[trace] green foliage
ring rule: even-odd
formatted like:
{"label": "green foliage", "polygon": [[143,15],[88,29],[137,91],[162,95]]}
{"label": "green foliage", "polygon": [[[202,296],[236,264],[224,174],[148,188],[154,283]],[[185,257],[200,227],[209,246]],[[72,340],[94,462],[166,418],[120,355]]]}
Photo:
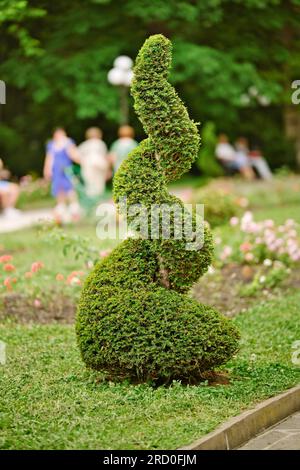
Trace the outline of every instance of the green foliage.
{"label": "green foliage", "polygon": [[39,179],[35,179],[37,180],[30,181],[22,185],[19,197],[17,202],[18,208],[23,209],[33,208],[37,205],[40,207],[45,206],[49,207],[53,202],[53,201],[50,195],[50,186],[45,180]]}
{"label": "green foliage", "polygon": [[214,227],[228,223],[231,217],[238,215],[240,211],[239,207],[234,196],[220,189],[209,188],[205,188],[197,191],[194,197],[198,204],[204,204],[204,216],[205,220],[209,223],[211,227]]}
{"label": "green foliage", "polygon": [[[0,22],[0,78],[8,84],[8,100],[0,128],[0,153],[11,169],[19,175],[31,169],[41,170],[44,145],[51,129],[58,124],[64,124],[76,140],[82,139],[85,126],[98,123],[104,128],[106,141],[112,142],[119,117],[118,91],[107,83],[107,73],[117,55],[125,53],[134,58],[138,48],[149,34],[164,33],[175,45],[173,70],[171,80],[178,87],[196,120],[202,122],[213,120],[218,128],[235,137],[244,133],[262,144],[263,151],[274,166],[293,161],[293,149],[287,145],[283,135],[282,120],[285,104],[290,104],[291,81],[299,77],[299,8],[297,0],[286,1],[254,0],[245,1],[185,0],[130,0],[118,1],[72,0],[72,9],[69,1],[2,0]],[[266,95],[271,101],[271,107],[262,107],[254,97],[246,107],[241,101],[241,96],[248,93],[250,86],[255,86],[260,95]],[[4,122],[13,135],[2,138]],[[133,122],[141,138],[141,131],[132,115]],[[269,41],[275,35],[277,41]]]}
{"label": "green foliage", "polygon": [[55,324],[41,325],[16,325],[10,321],[0,325],[0,338],[7,343],[7,366],[1,366],[0,383],[2,398],[0,448],[5,449],[173,449],[181,447],[210,432],[226,420],[254,406],[261,401],[284,391],[300,383],[300,368],[291,363],[292,344],[300,338],[299,308],[300,292],[295,290],[268,302],[258,300],[257,306],[233,319],[241,331],[243,339],[239,353],[226,367],[232,379],[228,385],[209,386],[205,381],[199,386],[184,386],[177,382],[168,387],[155,388],[145,384],[135,385],[104,381],[101,373],[84,370],[78,352],[72,326]]}
{"label": "green foliage", "polygon": [[14,38],[18,43],[20,49],[25,56],[29,57],[41,54],[42,52],[39,41],[35,38],[31,36],[26,27],[26,23],[33,19],[37,19],[46,15],[46,10],[30,6],[28,0],[1,0],[0,21],[0,26],[6,26],[8,35]]}
{"label": "green foliage", "polygon": [[276,174],[270,183],[264,183],[259,186],[254,188],[252,185],[244,188],[243,193],[247,198],[251,207],[273,207],[278,207],[293,204],[298,205],[300,202],[300,183],[298,175],[291,175],[287,176],[282,173],[287,171],[284,168],[277,176]]}
{"label": "green foliage", "polygon": [[78,344],[84,352],[84,359],[88,367],[105,372],[110,379],[135,378],[142,381],[163,381],[168,382],[172,379],[190,381],[201,377],[201,373],[227,361],[236,350],[236,341],[238,337],[234,326],[212,309],[199,304],[195,301],[179,296],[176,292],[158,288],[152,291],[148,288],[135,291],[115,288],[107,292],[109,296],[114,296],[114,304],[110,311],[106,310],[105,318],[101,315],[104,301],[108,299],[101,289],[101,298],[97,295],[91,309],[90,299],[79,304],[81,309],[89,310],[90,318],[86,324],[81,324],[77,331],[82,334]]}
{"label": "green foliage", "polygon": [[[85,370],[78,352],[73,326],[54,323],[41,325],[32,322],[28,325],[15,324],[10,317],[9,321],[0,323],[0,339],[7,344],[7,364],[0,369],[1,407],[0,449],[175,449],[186,445],[211,431],[228,419],[266,399],[300,383],[300,368],[291,362],[292,346],[300,337],[299,307],[300,299],[299,289],[292,288],[279,293],[271,302],[258,295],[254,307],[232,319],[241,332],[242,339],[239,352],[225,367],[230,375],[230,385],[209,386],[205,381],[198,386],[184,386],[176,381],[168,387],[152,387],[146,384],[132,385],[125,381],[121,383],[104,381],[101,372]],[[37,235],[36,230],[32,229],[0,235],[0,242],[14,257],[15,264],[21,269],[38,259],[44,262],[50,277],[40,285],[48,301],[54,273],[61,272],[66,275],[79,266],[72,256],[63,257],[60,246],[55,239],[53,246]],[[281,224],[288,217],[294,217],[300,222],[298,205],[263,209],[264,213],[257,211],[261,219],[274,218]],[[93,227],[79,225],[75,231],[90,238],[90,245],[103,246],[104,241],[99,244]],[[218,236],[225,237],[227,226],[218,228]],[[31,317],[30,308],[23,305],[24,316]],[[75,228],[69,227],[65,230],[71,235]],[[52,301],[57,303],[58,297],[52,293]],[[231,241],[232,231],[228,235]]]}
{"label": "green foliage", "polygon": [[48,244],[53,247],[58,246],[60,247],[63,254],[66,258],[83,261],[86,266],[89,264],[93,264],[97,262],[99,258],[99,249],[94,245],[89,237],[78,234],[78,230],[76,233],[70,233],[54,225],[48,225],[46,224],[41,227],[39,234],[42,236],[43,242]]}
{"label": "green foliage", "polygon": [[203,126],[202,133],[202,145],[199,152],[199,156],[196,163],[201,171],[205,176],[209,176],[214,177],[220,176],[224,173],[222,168],[218,162],[215,155],[215,151],[217,143],[216,130],[215,124],[209,121]]}
{"label": "green foliage", "polygon": [[282,283],[283,280],[290,274],[290,270],[282,263],[278,262],[269,270],[261,268],[255,275],[254,279],[251,283],[241,287],[240,291],[240,295],[246,297],[251,297],[261,293],[262,290],[267,288],[269,289],[273,289]]}
{"label": "green foliage", "polygon": [[[195,237],[204,233],[196,250],[186,250],[187,233],[179,240],[174,236],[178,221],[172,213],[170,236],[166,240],[162,235],[163,215],[158,219],[159,239],[151,234],[151,218],[146,219],[149,239],[127,239],[111,253],[109,257],[97,265],[86,281],[78,308],[76,328],[81,354],[87,366],[104,372],[108,377],[118,379],[126,378],[143,381],[168,382],[173,379],[191,380],[199,377],[206,371],[226,362],[237,350],[239,334],[230,321],[211,308],[197,303],[185,294],[196,280],[207,270],[212,258],[212,240],[207,227],[197,227],[195,216],[189,219]],[[171,59],[171,42],[161,35],[155,35],[147,39],[138,55],[134,71],[135,75],[132,91],[135,101],[135,109],[149,137],[136,148],[121,165],[115,177],[114,186],[114,197],[121,211],[128,215],[135,204],[143,204],[145,209],[150,209],[154,204],[183,209],[182,202],[167,192],[167,183],[179,177],[189,169],[198,152],[199,140],[196,126],[173,88],[167,81]],[[143,238],[142,230],[136,229],[137,234]],[[124,208],[122,200],[125,196],[127,204]],[[129,222],[134,222],[131,215]]]}

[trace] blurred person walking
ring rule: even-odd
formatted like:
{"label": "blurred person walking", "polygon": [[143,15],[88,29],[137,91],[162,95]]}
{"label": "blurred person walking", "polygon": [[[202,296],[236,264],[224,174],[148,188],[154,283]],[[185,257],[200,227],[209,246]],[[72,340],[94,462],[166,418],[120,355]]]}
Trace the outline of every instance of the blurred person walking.
{"label": "blurred person walking", "polygon": [[112,145],[110,149],[110,156],[112,165],[114,169],[114,173],[116,173],[121,164],[126,158],[127,156],[138,144],[134,138],[134,130],[130,125],[124,125],[119,128],[118,133],[118,138]]}
{"label": "blurred person walking", "polygon": [[55,217],[58,222],[64,223],[73,220],[78,220],[80,216],[80,209],[74,189],[70,178],[67,174],[67,170],[72,166],[73,162],[80,164],[80,156],[76,146],[73,140],[67,136],[66,132],[63,127],[59,127],[54,130],[52,140],[49,141],[46,148],[46,156],[44,166],[44,176],[46,180],[51,181],[52,187],[52,195],[56,198],[57,204],[54,210]]}
{"label": "blurred person walking", "polygon": [[106,182],[110,175],[109,171],[110,167],[108,156],[108,150],[106,144],[102,139],[103,135],[101,129],[96,127],[92,127],[86,130],[86,140],[79,145],[78,149],[80,156],[81,172],[85,187],[87,196],[93,198],[104,194]]}

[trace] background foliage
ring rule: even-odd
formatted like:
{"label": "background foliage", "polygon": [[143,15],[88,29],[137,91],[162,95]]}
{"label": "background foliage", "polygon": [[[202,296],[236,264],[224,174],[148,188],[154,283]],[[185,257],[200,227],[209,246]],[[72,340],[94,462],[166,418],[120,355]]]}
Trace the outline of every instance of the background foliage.
{"label": "background foliage", "polygon": [[[55,125],[64,125],[76,141],[82,140],[85,127],[95,123],[104,129],[105,139],[110,143],[115,136],[118,120],[118,91],[107,83],[107,73],[117,55],[126,54],[134,57],[146,37],[154,33],[162,33],[172,39],[174,46],[174,64],[171,79],[189,107],[191,116],[197,121],[205,122],[211,120],[216,123],[217,131],[225,131],[233,138],[240,134],[245,134],[263,147],[265,153],[273,166],[293,163],[294,152],[284,135],[283,119],[291,97],[290,81],[300,78],[300,0],[128,0],[72,0],[72,9],[68,0],[0,0],[0,78],[7,83],[7,105],[0,108],[0,155],[13,172],[20,175],[30,170],[41,171],[45,141]],[[270,102],[270,106],[262,106],[254,96],[246,106],[243,97],[254,86],[260,96],[265,96]],[[141,126],[132,112],[131,120],[136,128],[139,139],[143,137]]]}

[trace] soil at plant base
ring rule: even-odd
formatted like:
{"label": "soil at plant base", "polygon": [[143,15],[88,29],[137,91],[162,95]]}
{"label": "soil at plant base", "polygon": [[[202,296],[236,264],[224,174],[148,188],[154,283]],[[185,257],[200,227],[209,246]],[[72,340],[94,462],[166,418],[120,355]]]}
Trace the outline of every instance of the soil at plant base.
{"label": "soil at plant base", "polygon": [[[245,285],[252,280],[256,272],[254,267],[243,266],[232,264],[203,276],[200,280],[194,287],[191,295],[201,303],[210,305],[230,318],[241,312],[245,311],[255,303],[271,299],[284,294],[288,289],[300,289],[300,269],[294,270],[278,287],[270,289],[266,288],[259,291],[256,295],[249,297],[244,297],[240,295],[241,286]],[[8,318],[21,323],[36,323],[45,324],[53,322],[64,324],[70,324],[74,323],[76,307],[75,301],[71,297],[62,295],[61,293],[53,292],[52,295],[47,295],[47,299],[36,302],[35,300],[17,292],[12,292],[4,295],[0,301],[0,322]]]}
{"label": "soil at plant base", "polygon": [[23,324],[30,323],[34,323],[45,324],[55,322],[65,324],[70,324],[74,322],[75,312],[76,307],[73,300],[69,297],[53,293],[52,298],[45,300],[45,301],[29,298],[22,294],[16,292],[7,294],[1,299],[0,308],[0,321],[8,318]]}
{"label": "soil at plant base", "polygon": [[231,264],[224,267],[220,270],[216,270],[213,274],[208,273],[199,280],[192,290],[192,295],[201,303],[212,306],[217,310],[221,312],[228,317],[232,317],[241,312],[245,311],[255,303],[265,300],[269,300],[283,294],[289,289],[300,288],[300,269],[293,270],[291,274],[275,288],[264,288],[260,290],[253,296],[241,296],[240,291],[241,287],[251,282],[256,274],[258,268],[247,266],[243,266],[236,264]]}

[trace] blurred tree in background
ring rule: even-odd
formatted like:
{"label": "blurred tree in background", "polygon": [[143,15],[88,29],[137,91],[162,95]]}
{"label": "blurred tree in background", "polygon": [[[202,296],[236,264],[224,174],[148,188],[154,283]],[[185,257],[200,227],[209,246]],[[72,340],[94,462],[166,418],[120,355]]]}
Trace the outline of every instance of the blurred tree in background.
{"label": "blurred tree in background", "polygon": [[217,138],[215,125],[212,121],[208,121],[202,126],[201,136],[202,144],[199,152],[199,156],[196,162],[197,165],[203,174],[212,177],[217,177],[225,174],[221,166],[215,156],[215,150],[217,143]]}
{"label": "blurred tree in background", "polygon": [[[284,135],[300,139],[299,106],[291,105],[291,81],[300,78],[300,0],[78,0],[0,0],[0,78],[7,84],[7,104],[0,107],[0,155],[13,172],[19,175],[31,170],[41,171],[45,142],[54,126],[62,124],[77,141],[82,140],[85,127],[93,124],[102,127],[108,144],[116,135],[119,107],[117,90],[107,83],[107,73],[117,55],[124,54],[134,57],[146,37],[154,33],[163,33],[174,42],[174,62],[171,79],[187,103],[193,118],[204,123],[209,120],[215,122],[217,130],[228,133],[232,139],[240,135],[246,135],[261,146],[272,165],[293,164],[296,152]],[[131,120],[139,137],[143,137],[141,129],[132,111]]]}

